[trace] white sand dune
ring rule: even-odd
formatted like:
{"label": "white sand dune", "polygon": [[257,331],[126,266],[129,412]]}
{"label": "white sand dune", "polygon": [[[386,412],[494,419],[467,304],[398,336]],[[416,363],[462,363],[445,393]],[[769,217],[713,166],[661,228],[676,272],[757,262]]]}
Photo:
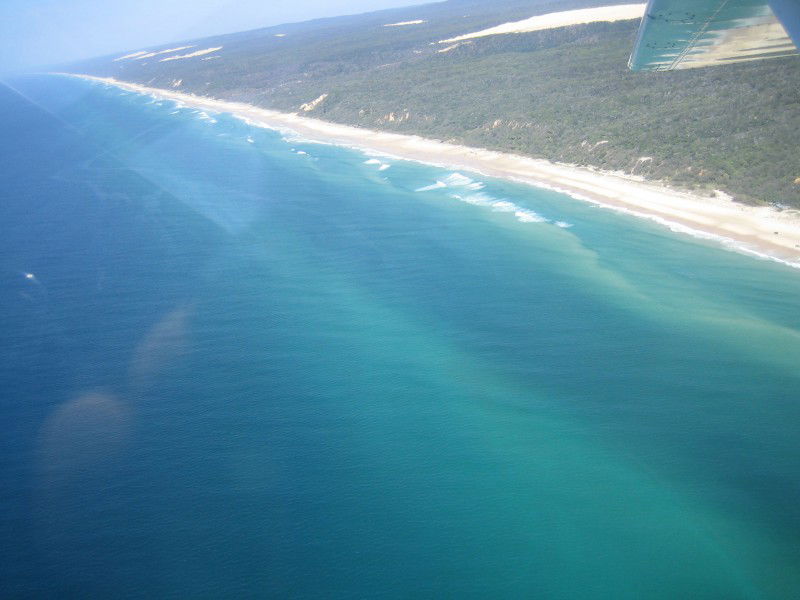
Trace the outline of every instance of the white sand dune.
{"label": "white sand dune", "polygon": [[113,62],[115,62],[123,60],[130,59],[141,56],[142,55],[147,54],[147,51],[140,51],[132,53],[113,59]]}
{"label": "white sand dune", "polygon": [[328,97],[328,93],[323,93],[322,95],[310,102],[301,104],[299,108],[305,112],[309,112],[314,110],[318,106]]}
{"label": "white sand dune", "polygon": [[438,53],[444,53],[449,52],[463,45],[472,44],[472,41],[464,41],[462,42],[457,42],[446,47],[441,49],[437,50]]}
{"label": "white sand dune", "polygon": [[140,60],[156,56],[158,55],[167,54],[195,47],[193,44],[188,46],[184,46],[157,51],[150,52],[139,56],[134,57],[133,60]]}
{"label": "white sand dune", "polygon": [[382,25],[385,27],[398,27],[405,26],[422,24],[426,22],[425,20],[411,20],[413,21],[408,21],[386,24]]}
{"label": "white sand dune", "polygon": [[159,55],[171,53],[195,47],[195,45],[186,45],[188,46],[183,46],[156,51],[139,51],[113,59],[113,62],[130,59],[133,60],[141,60],[153,57]]}
{"label": "white sand dune", "polygon": [[564,192],[575,198],[657,222],[675,231],[714,240],[729,248],[782,262],[800,269],[800,212],[792,210],[779,211],[769,207],[753,207],[734,202],[723,194],[710,198],[668,188],[636,177],[477,148],[457,145],[420,137],[384,132],[337,124],[294,114],[258,108],[250,105],[220,100],[86,75],[72,75],[164,99],[170,99],[201,110],[229,113],[251,124],[300,136],[307,139],[362,149],[374,153],[512,180]]}
{"label": "white sand dune", "polygon": [[188,54],[171,56],[161,59],[160,62],[190,58],[200,56],[214,52],[215,52],[223,48],[222,46],[218,47],[210,48],[196,51]]}
{"label": "white sand dune", "polygon": [[503,24],[483,30],[439,41],[440,44],[448,43],[449,44],[464,40],[494,35],[530,32],[541,30],[595,22],[611,22],[615,21],[641,18],[644,14],[645,4],[627,4],[557,12],[535,16],[528,19]]}

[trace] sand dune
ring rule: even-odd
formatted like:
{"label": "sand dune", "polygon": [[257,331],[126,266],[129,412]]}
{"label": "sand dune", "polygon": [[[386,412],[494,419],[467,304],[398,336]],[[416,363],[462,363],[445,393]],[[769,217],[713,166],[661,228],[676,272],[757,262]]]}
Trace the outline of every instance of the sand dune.
{"label": "sand dune", "polygon": [[414,25],[422,24],[427,21],[421,20],[411,20],[413,21],[408,21],[386,24],[382,25],[385,27],[396,27]]}
{"label": "sand dune", "polygon": [[595,22],[611,22],[619,20],[638,19],[644,15],[645,4],[624,4],[602,7],[556,12],[532,17],[528,19],[503,24],[483,30],[440,41],[441,44],[494,35],[530,32],[541,30]]}
{"label": "sand dune", "polygon": [[182,55],[169,56],[160,60],[160,62],[190,58],[200,56],[221,50],[222,46],[219,47],[209,48]]}

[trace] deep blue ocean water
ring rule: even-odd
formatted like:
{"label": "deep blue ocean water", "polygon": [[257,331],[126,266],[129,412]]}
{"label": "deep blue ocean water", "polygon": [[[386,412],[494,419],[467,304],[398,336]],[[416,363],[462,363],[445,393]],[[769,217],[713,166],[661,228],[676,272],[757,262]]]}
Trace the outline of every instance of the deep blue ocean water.
{"label": "deep blue ocean water", "polygon": [[800,598],[800,271],[743,255],[545,190],[309,142],[115,88],[59,77],[28,77],[0,87],[0,558],[2,597],[547,598]]}

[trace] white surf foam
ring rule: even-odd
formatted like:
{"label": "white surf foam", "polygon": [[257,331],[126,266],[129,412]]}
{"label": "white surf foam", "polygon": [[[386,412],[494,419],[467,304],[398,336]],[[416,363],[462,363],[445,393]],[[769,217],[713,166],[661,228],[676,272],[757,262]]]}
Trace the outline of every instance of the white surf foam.
{"label": "white surf foam", "polygon": [[444,179],[444,182],[448,185],[456,187],[466,186],[470,184],[474,183],[474,180],[457,172],[453,172]]}
{"label": "white surf foam", "polygon": [[245,118],[238,117],[246,123],[253,126],[274,130],[280,132],[282,141],[288,144],[312,144],[326,146],[351,147],[346,145],[329,142],[322,140],[318,140],[298,134],[287,127],[273,127],[265,125],[262,123]]}
{"label": "white surf foam", "polygon": [[503,200],[495,202],[492,206],[493,211],[498,212],[513,212],[517,211],[519,207],[513,203],[509,201]]}
{"label": "white surf foam", "polygon": [[217,120],[212,117],[207,113],[204,111],[199,111],[198,115],[200,119],[205,120],[212,124],[217,123]]}
{"label": "white surf foam", "polygon": [[[548,185],[536,185],[536,187],[551,189],[572,197],[592,204],[601,208],[647,220],[657,223],[673,232],[690,236],[699,239],[712,241],[729,250],[774,262],[793,268],[800,269],[800,262],[785,259],[765,253],[753,248],[746,243],[721,235],[703,231],[667,219],[660,216],[605,203],[589,197]],[[534,184],[521,180],[525,183]]]}
{"label": "white surf foam", "polygon": [[448,195],[454,199],[470,204],[478,206],[486,206],[489,204],[480,197],[476,195],[466,196],[468,195],[453,194]]}
{"label": "white surf foam", "polygon": [[453,192],[447,195],[453,199],[472,205],[490,208],[493,212],[512,213],[521,223],[549,223],[548,219],[532,210],[520,206],[506,199],[498,199],[485,192],[479,191],[485,187],[483,183],[457,172],[452,172],[443,180],[439,180],[434,184],[417,188],[416,192],[425,192],[445,188],[460,188],[477,192],[475,193],[461,193]]}
{"label": "white surf foam", "polygon": [[378,166],[378,171],[384,171],[390,168],[391,164],[386,163],[376,158],[370,158],[363,163],[369,165],[374,165]]}
{"label": "white surf foam", "polygon": [[526,209],[518,209],[514,214],[519,221],[523,223],[539,223],[548,222],[548,220],[537,213],[533,211]]}
{"label": "white surf foam", "polygon": [[423,192],[430,191],[447,187],[447,184],[441,181],[437,181],[437,182],[431,185],[421,187],[414,190],[417,192]]}
{"label": "white surf foam", "polygon": [[495,198],[484,192],[480,192],[473,194],[468,194],[464,195],[453,193],[448,195],[452,198],[472,205],[490,208],[495,212],[513,213],[517,220],[523,223],[546,223],[550,221],[541,215],[532,210],[521,207],[507,200]]}

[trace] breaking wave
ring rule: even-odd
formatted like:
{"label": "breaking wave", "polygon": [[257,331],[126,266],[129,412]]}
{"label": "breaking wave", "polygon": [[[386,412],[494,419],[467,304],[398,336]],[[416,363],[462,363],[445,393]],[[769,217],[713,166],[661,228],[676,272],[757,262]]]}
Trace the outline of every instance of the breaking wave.
{"label": "breaking wave", "polygon": [[380,160],[376,158],[370,158],[363,163],[369,165],[377,165],[379,171],[384,171],[390,168],[392,164],[385,163]]}
{"label": "breaking wave", "polygon": [[217,120],[212,117],[207,113],[203,111],[200,111],[197,113],[200,119],[205,120],[212,124],[217,123]]}
{"label": "breaking wave", "polygon": [[481,182],[476,181],[458,172],[453,172],[444,179],[444,184],[455,187],[465,187],[472,190],[479,190],[486,186]]}
{"label": "breaking wave", "polygon": [[423,192],[430,191],[447,187],[447,184],[441,181],[438,181],[434,184],[418,188],[414,191],[419,192]]}
{"label": "breaking wave", "polygon": [[[524,208],[506,199],[498,199],[481,190],[485,187],[485,183],[475,180],[456,171],[441,180],[438,180],[433,184],[417,188],[415,192],[426,192],[446,188],[460,188],[448,194],[450,198],[466,203],[489,208],[495,212],[512,213],[519,222],[526,223],[546,223],[551,221],[530,209]],[[559,221],[555,224],[563,223],[560,227],[572,226]],[[476,193],[464,193],[460,190],[474,191]]]}
{"label": "breaking wave", "polygon": [[507,200],[499,199],[493,197],[483,192],[477,192],[479,193],[462,195],[453,193],[449,197],[470,204],[490,208],[495,212],[512,213],[519,222],[526,223],[546,223],[550,221],[541,215],[532,210],[521,207]]}

